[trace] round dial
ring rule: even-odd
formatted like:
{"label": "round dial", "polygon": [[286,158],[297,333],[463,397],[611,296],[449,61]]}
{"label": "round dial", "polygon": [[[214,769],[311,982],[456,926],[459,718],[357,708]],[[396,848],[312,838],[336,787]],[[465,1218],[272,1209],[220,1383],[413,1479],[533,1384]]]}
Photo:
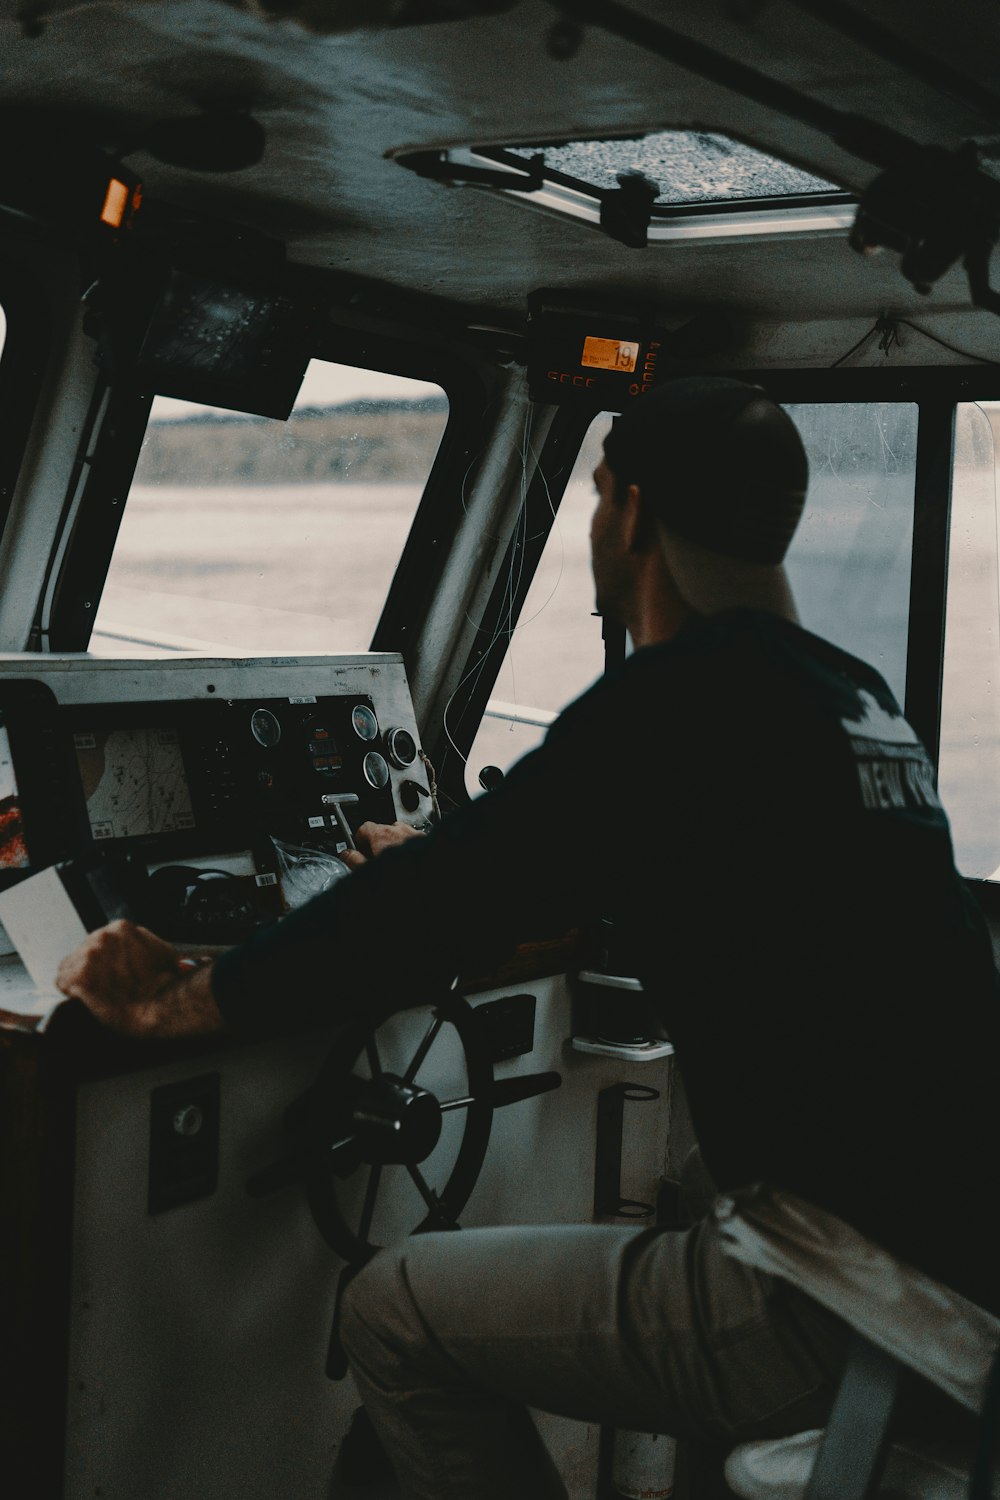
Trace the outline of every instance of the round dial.
{"label": "round dial", "polygon": [[392,764],[400,768],[404,768],[410,765],[415,761],[417,754],[417,746],[412,734],[404,728],[398,727],[388,730],[386,737],[386,747],[388,756]]}
{"label": "round dial", "polygon": [[278,744],[281,738],[282,731],[280,722],[274,714],[269,709],[259,708],[251,715],[250,726],[252,734],[257,743],[266,748],[272,748]]}
{"label": "round dial", "polygon": [[363,769],[365,777],[369,784],[376,789],[381,790],[389,783],[389,768],[385,759],[376,752],[370,752],[364,758]]}
{"label": "round dial", "polygon": [[354,708],[352,714],[352,725],[359,738],[367,742],[373,741],[378,737],[379,729],[378,721],[375,714],[371,708],[363,704],[357,704]]}

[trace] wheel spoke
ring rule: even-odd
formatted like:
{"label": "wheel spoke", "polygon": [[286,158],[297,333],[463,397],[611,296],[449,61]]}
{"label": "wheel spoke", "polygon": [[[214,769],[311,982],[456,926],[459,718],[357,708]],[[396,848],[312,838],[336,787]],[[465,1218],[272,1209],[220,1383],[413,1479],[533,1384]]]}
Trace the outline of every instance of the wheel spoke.
{"label": "wheel spoke", "polygon": [[416,1165],[408,1164],[407,1171],[432,1215],[437,1219],[442,1219],[442,1211],[440,1201],[428,1184]]}
{"label": "wheel spoke", "polygon": [[475,1101],[473,1096],[466,1096],[452,1100],[441,1102],[438,1107],[442,1113],[445,1112],[470,1107]]}
{"label": "wheel spoke", "polygon": [[375,1078],[381,1075],[382,1069],[376,1041],[373,1033],[366,1039],[365,1050],[369,1065],[371,1077]]}
{"label": "wheel spoke", "polygon": [[358,1231],[358,1238],[362,1241],[367,1241],[370,1233],[382,1169],[382,1163],[374,1163],[371,1168],[365,1194]]}
{"label": "wheel spoke", "polygon": [[411,1085],[444,1023],[440,1017],[435,1016],[419,1045],[416,1052],[407,1069],[403,1079],[404,1084]]}

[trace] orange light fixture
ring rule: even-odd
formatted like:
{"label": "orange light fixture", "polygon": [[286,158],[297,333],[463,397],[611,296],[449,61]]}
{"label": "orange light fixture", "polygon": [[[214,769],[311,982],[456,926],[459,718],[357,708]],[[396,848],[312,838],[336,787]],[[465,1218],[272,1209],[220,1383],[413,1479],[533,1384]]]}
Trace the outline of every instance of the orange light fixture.
{"label": "orange light fixture", "polygon": [[118,178],[112,177],[108,184],[103,206],[100,215],[101,222],[113,228],[120,228],[125,217],[132,196],[130,188]]}

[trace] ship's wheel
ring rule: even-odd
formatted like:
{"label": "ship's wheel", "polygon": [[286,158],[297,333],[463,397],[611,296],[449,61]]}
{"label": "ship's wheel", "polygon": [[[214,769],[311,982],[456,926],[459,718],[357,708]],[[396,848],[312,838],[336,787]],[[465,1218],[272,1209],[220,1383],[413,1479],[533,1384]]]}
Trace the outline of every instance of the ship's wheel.
{"label": "ship's wheel", "polygon": [[[329,1246],[347,1263],[340,1279],[337,1302],[347,1282],[381,1246],[372,1237],[381,1191],[386,1187],[387,1167],[403,1168],[420,1197],[424,1213],[407,1233],[459,1229],[459,1218],[473,1190],[486,1156],[494,1109],[556,1088],[562,1080],[557,1072],[526,1075],[496,1082],[489,1050],[474,1009],[453,990],[434,1009],[425,1032],[403,1066],[391,1071],[384,1066],[378,1028],[356,1025],[340,1036],[311,1087],[290,1105],[285,1116],[286,1156],[251,1179],[247,1191],[258,1197],[297,1183],[303,1185],[316,1226]],[[464,1089],[443,1101],[420,1083],[420,1074],[439,1038],[450,1030],[457,1039],[464,1062]],[[423,1169],[440,1141],[444,1115],[462,1112],[463,1132],[440,1183]],[[328,1374],[343,1374],[335,1315]],[[353,1180],[358,1172],[368,1173],[361,1194]]]}

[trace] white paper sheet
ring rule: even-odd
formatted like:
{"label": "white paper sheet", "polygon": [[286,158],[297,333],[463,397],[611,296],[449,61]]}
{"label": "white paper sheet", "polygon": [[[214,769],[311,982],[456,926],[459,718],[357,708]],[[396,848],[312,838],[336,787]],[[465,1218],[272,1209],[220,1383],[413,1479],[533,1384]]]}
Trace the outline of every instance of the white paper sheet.
{"label": "white paper sheet", "polygon": [[0,920],[14,945],[34,989],[34,996],[21,992],[13,969],[8,969],[9,959],[0,964],[0,1006],[17,1014],[48,1016],[65,997],[56,988],[55,977],[62,959],[83,941],[87,931],[55,868],[49,868],[0,893]]}

